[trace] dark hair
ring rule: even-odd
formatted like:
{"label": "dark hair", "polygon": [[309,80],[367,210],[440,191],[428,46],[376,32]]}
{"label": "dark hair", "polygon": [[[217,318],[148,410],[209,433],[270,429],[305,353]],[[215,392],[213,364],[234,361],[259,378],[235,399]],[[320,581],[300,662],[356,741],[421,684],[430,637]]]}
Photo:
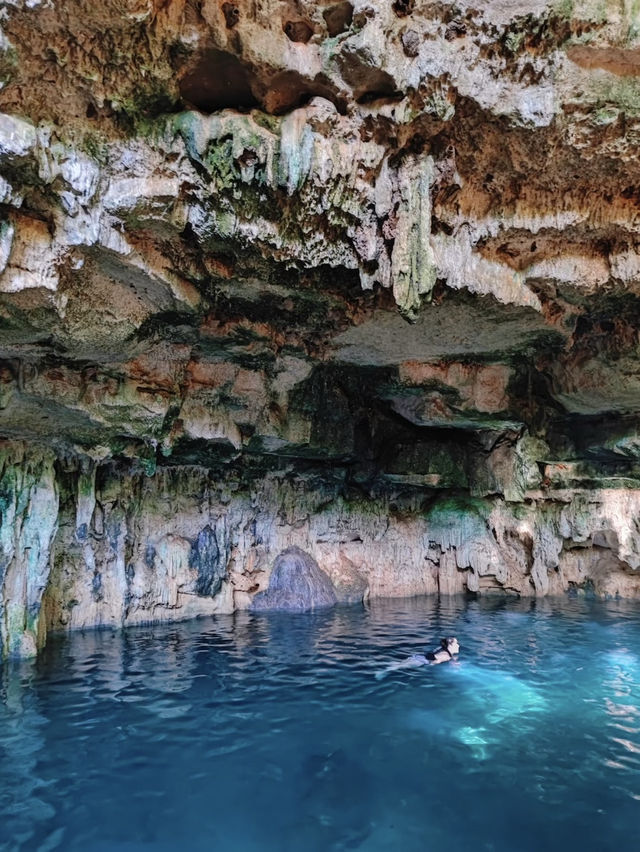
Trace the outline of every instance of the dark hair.
{"label": "dark hair", "polygon": [[448,649],[449,645],[456,641],[456,637],[445,637],[440,640],[440,642],[441,646],[446,650]]}

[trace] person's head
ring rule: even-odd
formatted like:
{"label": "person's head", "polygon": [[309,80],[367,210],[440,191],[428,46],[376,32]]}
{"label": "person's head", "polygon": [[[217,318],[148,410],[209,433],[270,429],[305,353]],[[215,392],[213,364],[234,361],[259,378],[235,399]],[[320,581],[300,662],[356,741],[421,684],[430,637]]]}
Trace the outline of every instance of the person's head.
{"label": "person's head", "polygon": [[456,637],[446,637],[441,639],[441,646],[446,650],[452,655],[456,655],[460,652],[460,647],[458,641]]}

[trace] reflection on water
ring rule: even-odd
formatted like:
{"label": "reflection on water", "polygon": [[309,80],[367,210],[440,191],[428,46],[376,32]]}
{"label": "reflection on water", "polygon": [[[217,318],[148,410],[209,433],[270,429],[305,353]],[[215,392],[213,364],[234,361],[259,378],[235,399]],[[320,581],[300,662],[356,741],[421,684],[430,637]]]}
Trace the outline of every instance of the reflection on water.
{"label": "reflection on water", "polygon": [[[466,850],[635,850],[640,803],[640,605],[580,601],[479,601],[412,599],[305,615],[241,614],[174,626],[88,633],[52,644],[36,664],[5,666],[0,679],[0,850],[232,850],[236,852],[320,850]],[[458,635],[462,648],[459,664],[396,670],[378,678],[390,665],[435,644],[441,635]]]}

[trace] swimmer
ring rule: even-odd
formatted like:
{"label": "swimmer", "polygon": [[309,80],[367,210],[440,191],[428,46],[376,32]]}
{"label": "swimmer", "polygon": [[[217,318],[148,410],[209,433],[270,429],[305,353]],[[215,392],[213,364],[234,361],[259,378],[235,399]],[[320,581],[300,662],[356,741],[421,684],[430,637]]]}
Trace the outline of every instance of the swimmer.
{"label": "swimmer", "polygon": [[425,656],[428,663],[434,665],[453,660],[460,653],[460,647],[456,637],[445,637],[440,640],[440,647],[434,651],[429,651]]}
{"label": "swimmer", "polygon": [[378,679],[385,676],[389,672],[407,668],[411,668],[426,665],[434,665],[455,660],[460,651],[460,647],[456,637],[446,637],[441,639],[440,643],[440,647],[433,651],[429,651],[425,655],[419,654],[414,654],[404,660],[390,664],[387,668],[376,675]]}

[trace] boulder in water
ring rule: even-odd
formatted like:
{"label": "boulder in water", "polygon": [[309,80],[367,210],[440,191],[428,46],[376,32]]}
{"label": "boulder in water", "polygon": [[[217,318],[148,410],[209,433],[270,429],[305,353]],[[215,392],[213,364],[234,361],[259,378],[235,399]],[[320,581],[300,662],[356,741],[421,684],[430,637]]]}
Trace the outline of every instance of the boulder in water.
{"label": "boulder in water", "polygon": [[331,606],[337,603],[337,596],[331,580],[310,555],[297,547],[291,547],[279,554],[274,565],[267,590],[256,595],[253,601],[252,610],[275,610],[302,611]]}

